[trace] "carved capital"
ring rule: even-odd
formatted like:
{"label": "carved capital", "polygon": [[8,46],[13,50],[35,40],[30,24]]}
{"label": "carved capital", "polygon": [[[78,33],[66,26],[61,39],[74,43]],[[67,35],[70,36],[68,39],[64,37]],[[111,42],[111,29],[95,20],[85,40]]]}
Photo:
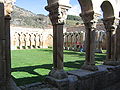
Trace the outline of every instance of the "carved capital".
{"label": "carved capital", "polygon": [[88,11],[84,13],[81,13],[80,15],[84,23],[86,28],[91,28],[89,29],[94,30],[96,28],[97,20],[98,22],[98,17],[99,15],[95,13],[93,12],[95,11]]}
{"label": "carved capital", "polygon": [[114,31],[115,29],[115,17],[111,17],[109,18],[103,19],[103,22],[105,27],[107,31]]}
{"label": "carved capital", "polygon": [[13,12],[13,7],[16,0],[4,0],[5,13],[5,16],[11,16],[12,10]]}
{"label": "carved capital", "polygon": [[68,6],[61,5],[57,4],[53,4],[55,5],[49,7],[48,5],[46,8],[46,10],[49,11],[49,16],[51,21],[53,25],[58,24],[62,24],[66,23],[67,16],[67,12],[70,7]]}

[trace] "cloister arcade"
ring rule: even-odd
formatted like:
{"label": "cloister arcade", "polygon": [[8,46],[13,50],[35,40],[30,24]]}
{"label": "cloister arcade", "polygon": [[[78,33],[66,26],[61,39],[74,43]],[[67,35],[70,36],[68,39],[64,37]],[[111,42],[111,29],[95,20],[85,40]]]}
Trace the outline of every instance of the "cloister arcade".
{"label": "cloister arcade", "polygon": [[[93,71],[99,70],[98,69],[98,68],[95,64],[95,42],[96,26],[98,18],[98,16],[96,13],[96,8],[100,8],[101,7],[102,12],[103,10],[103,22],[106,29],[107,41],[107,52],[106,59],[104,62],[104,64],[109,65],[120,65],[120,42],[119,38],[120,30],[120,22],[119,25],[115,25],[118,21],[118,19],[115,19],[119,17],[119,10],[118,6],[120,5],[120,1],[118,0],[99,0],[99,7],[98,4],[96,7],[96,1],[98,1],[98,0],[78,0],[79,3],[81,7],[81,12],[80,16],[82,17],[86,30],[85,35],[85,41],[86,57],[84,65],[83,64],[82,69]],[[48,80],[52,79],[52,80],[56,79],[60,80],[63,79],[68,78],[68,74],[64,71],[63,66],[64,68],[63,51],[63,29],[67,16],[67,12],[71,6],[69,3],[69,0],[47,0],[48,4],[49,5],[44,8],[48,11],[49,11],[49,16],[53,26],[53,68],[50,72],[49,75]],[[10,19],[11,19],[10,15],[12,11],[12,7],[14,0],[0,0],[0,47],[0,90],[20,90],[16,85],[14,81],[12,80],[11,75],[11,65],[10,46]]]}

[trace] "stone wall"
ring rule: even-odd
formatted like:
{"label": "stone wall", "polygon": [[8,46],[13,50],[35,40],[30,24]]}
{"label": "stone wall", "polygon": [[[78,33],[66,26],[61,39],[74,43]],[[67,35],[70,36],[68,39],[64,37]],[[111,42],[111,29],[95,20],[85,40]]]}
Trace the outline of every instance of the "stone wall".
{"label": "stone wall", "polygon": [[81,69],[77,70],[70,71],[66,72],[68,73],[68,78],[60,80],[51,78],[52,79],[48,79],[47,81],[58,88],[60,90],[68,90],[66,89],[71,90],[120,90],[120,66],[115,66],[99,65],[101,66],[96,66],[98,67],[98,71],[90,71]]}

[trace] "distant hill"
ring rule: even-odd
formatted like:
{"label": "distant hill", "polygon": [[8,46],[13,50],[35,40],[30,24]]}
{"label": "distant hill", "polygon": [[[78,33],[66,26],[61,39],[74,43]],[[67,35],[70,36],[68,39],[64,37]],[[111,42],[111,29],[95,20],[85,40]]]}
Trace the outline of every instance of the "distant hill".
{"label": "distant hill", "polygon": [[16,7],[15,5],[14,10],[11,16],[12,17],[11,24],[11,25],[15,26],[19,26],[30,27],[41,28],[48,25],[50,22],[49,17],[44,15],[40,14],[37,15],[33,13],[30,11],[24,9],[17,6]]}

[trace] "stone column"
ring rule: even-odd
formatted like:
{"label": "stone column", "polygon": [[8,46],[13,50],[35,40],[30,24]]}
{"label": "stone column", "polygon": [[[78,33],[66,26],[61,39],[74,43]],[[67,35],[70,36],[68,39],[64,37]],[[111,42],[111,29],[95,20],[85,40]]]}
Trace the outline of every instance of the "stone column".
{"label": "stone column", "polygon": [[69,31],[68,36],[68,50],[70,50],[71,44],[71,33]]}
{"label": "stone column", "polygon": [[78,37],[77,39],[78,35],[78,32],[75,32],[75,51],[77,51],[77,47]]}
{"label": "stone column", "polygon": [[106,32],[107,45],[106,46],[107,52],[106,61],[105,59],[104,64],[109,65],[116,65],[116,53],[115,55],[116,51],[115,46],[116,41],[115,36],[116,30],[114,25],[115,25],[114,21],[115,23],[115,17],[108,17],[110,18],[103,19],[103,21],[106,31]]}
{"label": "stone column", "polygon": [[6,64],[5,51],[5,37],[4,24],[4,6],[3,2],[0,2],[0,90],[6,90],[6,82],[7,84],[6,79]]}
{"label": "stone column", "polygon": [[85,45],[86,51],[85,49],[86,55],[86,59],[84,64],[81,68],[83,69],[95,71],[95,70],[99,70],[98,69],[95,65],[95,37],[96,33],[94,32],[96,31],[95,28],[96,30],[97,17],[94,12],[95,11],[87,11],[89,12],[82,13],[80,14],[84,22],[84,23],[86,30],[85,41]]}
{"label": "stone column", "polygon": [[[116,33],[116,59],[118,63],[116,64],[120,65],[120,19],[119,21],[119,25],[117,26]],[[120,14],[120,13],[119,12],[119,14]],[[120,18],[120,15],[119,16]]]}
{"label": "stone column", "polygon": [[97,47],[98,45],[97,50],[98,53],[102,53],[102,44],[101,46],[103,39],[103,31],[97,31],[99,32],[98,35],[99,33],[98,38],[98,44]]}
{"label": "stone column", "polygon": [[11,17],[9,16],[5,16],[5,53],[6,67],[6,81],[7,81],[6,85],[7,85],[5,90],[20,90],[16,85],[14,81],[12,80],[11,73],[11,55],[10,42],[10,21]]}
{"label": "stone column", "polygon": [[74,32],[73,35],[73,46],[75,52],[76,50],[76,40],[77,42],[76,36],[76,32]]}
{"label": "stone column", "polygon": [[26,49],[30,49],[30,44],[29,37],[29,33],[26,33]]}
{"label": "stone column", "polygon": [[48,6],[46,8],[47,11],[49,11],[49,16],[53,26],[53,68],[49,74],[50,76],[56,78],[56,79],[60,79],[67,78],[67,74],[63,69],[63,65],[64,67],[63,62],[63,29],[65,21],[67,17],[67,14],[66,13],[70,7],[69,6],[61,5],[60,6],[59,2],[50,4],[48,1]]}
{"label": "stone column", "polygon": [[73,32],[71,32],[71,38],[70,43],[71,41],[70,46],[70,50],[73,50]]}
{"label": "stone column", "polygon": [[69,44],[68,39],[69,33],[67,31],[66,33],[66,50],[68,50],[68,44],[69,46],[68,42]]}
{"label": "stone column", "polygon": [[80,51],[80,34],[81,33],[77,32],[76,41],[76,51]]}
{"label": "stone column", "polygon": [[[0,85],[1,83],[0,88],[0,90],[20,90],[16,85],[14,81],[12,80],[11,73],[11,61],[10,46],[10,18],[11,20],[10,16],[12,5],[10,1],[8,4],[7,0],[4,4],[2,3],[0,3],[0,16],[1,14],[0,20],[1,18],[0,22],[0,26],[1,24],[0,29],[0,45],[1,43],[0,48],[1,48],[0,51],[1,52],[0,55],[1,53],[0,57],[2,58],[0,58],[2,62],[0,62],[0,81],[1,79]],[[5,15],[4,17],[4,12],[5,10]],[[4,5],[5,5],[5,9],[4,10]]]}

